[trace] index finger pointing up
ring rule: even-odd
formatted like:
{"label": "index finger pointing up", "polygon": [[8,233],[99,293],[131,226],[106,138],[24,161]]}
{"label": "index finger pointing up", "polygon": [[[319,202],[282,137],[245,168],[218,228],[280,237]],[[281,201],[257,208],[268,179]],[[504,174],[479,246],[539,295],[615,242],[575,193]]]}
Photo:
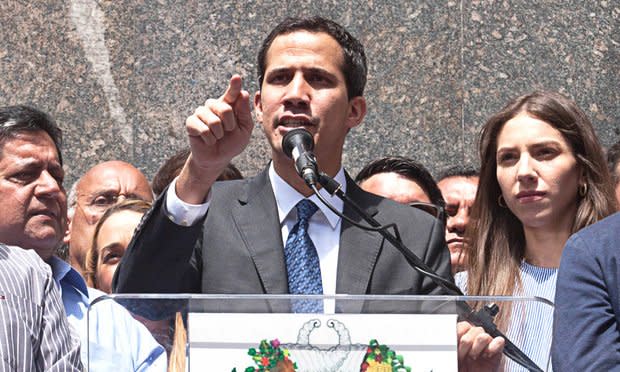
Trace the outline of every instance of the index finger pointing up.
{"label": "index finger pointing up", "polygon": [[239,96],[242,88],[242,79],[240,75],[236,74],[231,77],[228,88],[221,98],[225,102],[231,105],[236,101]]}

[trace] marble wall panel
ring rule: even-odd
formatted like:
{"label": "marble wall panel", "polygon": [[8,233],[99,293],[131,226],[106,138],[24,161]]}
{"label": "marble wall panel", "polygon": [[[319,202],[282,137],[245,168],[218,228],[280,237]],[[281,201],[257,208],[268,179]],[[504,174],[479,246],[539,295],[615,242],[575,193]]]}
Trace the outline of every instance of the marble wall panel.
{"label": "marble wall panel", "polygon": [[[344,25],[365,44],[369,62],[369,78],[366,91],[369,112],[363,124],[351,132],[345,147],[344,164],[354,175],[366,161],[382,156],[396,154],[414,157],[436,172],[452,164],[477,164],[475,145],[478,131],[485,119],[513,96],[538,88],[555,89],[574,97],[592,118],[605,146],[616,141],[620,133],[618,46],[620,1],[547,1],[534,4],[526,1],[427,1],[276,1],[258,0],[245,2],[183,1],[42,0],[35,2],[20,0],[0,1],[0,74],[0,105],[30,103],[50,112],[65,130],[65,163],[68,185],[93,164],[114,158],[130,161],[151,177],[165,159],[187,144],[183,121],[205,99],[221,95],[231,74],[240,72],[250,93],[256,91],[255,57],[263,37],[283,16],[323,15]],[[246,151],[234,160],[245,175],[253,175],[269,160],[269,148],[258,125]]]}
{"label": "marble wall panel", "polygon": [[[589,2],[555,1],[533,2],[527,1],[466,1],[463,9],[464,27],[463,60],[465,144],[467,149],[475,149],[477,145],[477,133],[488,117],[500,109],[512,98],[536,90],[555,90],[573,98],[591,119],[603,144],[607,146],[620,139],[620,76],[619,69],[620,57],[618,53],[620,25],[620,1],[593,1]],[[476,151],[465,150],[466,158],[476,162]]]}

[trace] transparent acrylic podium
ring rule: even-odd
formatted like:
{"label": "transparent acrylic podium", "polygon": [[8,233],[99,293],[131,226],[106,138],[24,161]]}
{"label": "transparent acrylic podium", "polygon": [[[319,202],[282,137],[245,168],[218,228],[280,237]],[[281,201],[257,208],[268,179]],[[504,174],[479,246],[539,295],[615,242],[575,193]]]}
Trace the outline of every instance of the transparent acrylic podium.
{"label": "transparent acrylic podium", "polygon": [[[93,302],[89,311],[89,337],[88,362],[91,372],[118,370],[106,368],[107,356],[94,344],[97,330],[116,328],[114,333],[127,345],[128,337],[123,337],[123,332],[130,332],[126,324],[96,315],[111,308],[129,313],[146,328],[155,340],[165,349],[168,368],[159,366],[144,369],[134,366],[136,370],[159,371],[285,371],[374,372],[397,371],[456,371],[458,367],[456,359],[456,303],[462,301],[480,306],[495,304],[501,311],[510,311],[510,325],[506,333],[510,340],[544,371],[551,370],[550,363],[553,305],[544,299],[523,297],[383,296],[338,295],[334,296],[246,295],[172,295],[146,294],[138,295],[120,294],[100,297]],[[291,313],[292,305],[301,303],[323,306],[323,313]],[[503,361],[505,370],[526,371],[510,361]],[[124,352],[131,354],[142,346],[129,343]]]}

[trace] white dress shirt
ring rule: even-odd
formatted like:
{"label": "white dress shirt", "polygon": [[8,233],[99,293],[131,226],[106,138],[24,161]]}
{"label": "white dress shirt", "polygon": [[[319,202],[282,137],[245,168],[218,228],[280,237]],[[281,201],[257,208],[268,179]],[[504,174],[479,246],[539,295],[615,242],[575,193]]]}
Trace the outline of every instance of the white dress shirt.
{"label": "white dress shirt", "polygon": [[[313,194],[308,199],[315,203],[319,208],[309,221],[308,232],[317,250],[320,262],[323,290],[323,294],[332,295],[336,293],[337,267],[341,225],[341,219],[320,201],[317,196]],[[274,193],[277,206],[283,244],[285,245],[289,232],[297,221],[296,204],[305,197],[292,187],[277,174],[271,162],[268,170],[271,185]],[[176,178],[167,191],[165,204],[168,216],[174,223],[185,226],[189,226],[195,223],[207,213],[211,196],[209,193],[205,204],[194,205],[183,202],[176,194]],[[343,202],[337,197],[333,197],[321,188],[321,193],[339,212],[343,212]],[[342,185],[342,190],[346,193],[346,180],[343,168],[341,168],[334,179]],[[329,307],[326,303],[325,312],[331,312]]]}

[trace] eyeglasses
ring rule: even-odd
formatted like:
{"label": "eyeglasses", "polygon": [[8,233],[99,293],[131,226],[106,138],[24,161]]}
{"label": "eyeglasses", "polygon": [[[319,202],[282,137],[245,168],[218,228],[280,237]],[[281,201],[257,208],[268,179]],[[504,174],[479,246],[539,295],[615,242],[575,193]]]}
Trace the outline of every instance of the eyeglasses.
{"label": "eyeglasses", "polygon": [[100,194],[82,204],[78,200],[77,206],[90,215],[100,217],[104,214],[107,209],[126,198],[124,195],[108,194]]}
{"label": "eyeglasses", "polygon": [[444,209],[440,206],[431,203],[421,202],[411,202],[413,203],[409,203],[409,206],[419,209],[431,215],[441,221],[443,221],[444,215]]}

